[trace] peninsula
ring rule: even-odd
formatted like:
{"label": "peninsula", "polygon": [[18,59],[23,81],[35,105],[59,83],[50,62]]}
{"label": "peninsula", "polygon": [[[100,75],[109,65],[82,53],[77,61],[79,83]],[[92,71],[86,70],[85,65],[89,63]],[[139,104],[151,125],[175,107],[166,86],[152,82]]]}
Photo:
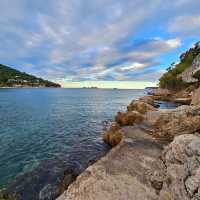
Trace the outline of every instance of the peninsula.
{"label": "peninsula", "polygon": [[28,73],[21,72],[17,70],[7,66],[0,64],[0,87],[3,88],[10,88],[29,87],[60,87],[62,86],[58,84],[47,80],[42,79],[32,75],[26,74]]}

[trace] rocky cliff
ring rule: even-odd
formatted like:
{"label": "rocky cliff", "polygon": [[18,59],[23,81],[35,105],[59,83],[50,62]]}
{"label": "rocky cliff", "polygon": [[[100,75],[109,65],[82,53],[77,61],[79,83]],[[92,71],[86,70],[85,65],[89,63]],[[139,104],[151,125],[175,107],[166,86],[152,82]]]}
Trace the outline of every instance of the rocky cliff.
{"label": "rocky cliff", "polygon": [[181,78],[184,82],[190,83],[194,83],[199,81],[200,79],[200,54],[194,59],[194,60],[191,66],[192,67],[190,67],[183,72],[177,77]]}

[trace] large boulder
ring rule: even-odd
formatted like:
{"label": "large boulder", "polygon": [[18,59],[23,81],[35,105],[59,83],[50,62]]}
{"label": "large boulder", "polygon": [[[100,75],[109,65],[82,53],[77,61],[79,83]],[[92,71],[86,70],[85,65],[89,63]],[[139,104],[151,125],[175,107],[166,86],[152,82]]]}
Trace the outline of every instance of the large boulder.
{"label": "large boulder", "polygon": [[115,121],[121,126],[125,126],[132,125],[138,123],[140,123],[143,119],[143,115],[136,111],[130,111],[125,113],[121,112],[118,112],[115,118]]}
{"label": "large boulder", "polygon": [[200,87],[196,90],[195,90],[192,96],[192,100],[191,105],[200,105]]}
{"label": "large boulder", "polygon": [[172,143],[168,146],[164,152],[163,156],[163,160],[165,164],[166,172],[164,181],[162,189],[160,193],[160,200],[166,200],[170,199],[177,200],[200,200],[200,137],[195,135],[182,135],[176,137]]}
{"label": "large boulder", "polygon": [[[156,109],[156,108],[149,104],[140,100],[136,101],[131,102],[131,103],[127,108],[128,111],[136,111],[142,114],[144,114],[149,111],[155,111]],[[145,99],[147,100],[145,101],[151,101],[149,100]]]}
{"label": "large boulder", "polygon": [[171,91],[167,89],[161,88],[156,89],[153,93],[154,96],[162,96],[166,97],[171,95]]}
{"label": "large boulder", "polygon": [[194,60],[191,67],[187,68],[184,72],[179,75],[178,78],[181,78],[184,82],[189,83],[193,83],[198,82],[200,77],[198,77],[198,76],[200,72],[200,53]]}
{"label": "large boulder", "polygon": [[163,138],[163,139],[171,141],[174,137],[175,136],[183,134],[192,134],[196,132],[198,130],[200,130],[200,106],[181,106],[177,108],[169,110],[165,109],[161,109],[158,111],[151,111],[146,113],[144,122],[149,126],[153,127],[153,135],[158,138]]}
{"label": "large boulder", "polygon": [[123,137],[123,133],[121,129],[120,130],[120,125],[118,123],[114,122],[114,124],[113,122],[110,128],[107,132],[104,133],[103,138],[104,142],[105,142],[110,145],[113,146],[114,146],[118,145],[121,141]]}
{"label": "large boulder", "polygon": [[139,98],[139,101],[149,104],[153,106],[154,106],[154,97],[152,96],[146,96]]}

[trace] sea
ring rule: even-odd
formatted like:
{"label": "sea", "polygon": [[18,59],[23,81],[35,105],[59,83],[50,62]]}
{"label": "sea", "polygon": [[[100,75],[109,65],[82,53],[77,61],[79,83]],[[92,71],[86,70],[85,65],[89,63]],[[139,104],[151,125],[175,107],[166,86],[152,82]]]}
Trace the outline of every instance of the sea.
{"label": "sea", "polygon": [[51,200],[56,198],[59,194],[59,186],[62,182],[65,172],[70,172],[76,175],[80,174],[84,169],[107,153],[110,147],[102,141],[102,133],[106,131],[118,111],[125,111],[127,106],[131,101],[147,94],[147,90],[131,90],[109,89],[89,89],[85,88],[81,89],[47,88],[21,88],[16,89],[0,89],[0,189],[6,189],[8,192],[16,194],[21,200]]}

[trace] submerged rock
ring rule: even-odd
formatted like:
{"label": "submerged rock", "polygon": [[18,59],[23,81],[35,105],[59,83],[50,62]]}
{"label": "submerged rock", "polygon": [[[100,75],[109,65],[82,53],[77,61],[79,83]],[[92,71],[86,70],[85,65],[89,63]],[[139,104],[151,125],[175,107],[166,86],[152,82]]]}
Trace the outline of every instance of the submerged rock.
{"label": "submerged rock", "polygon": [[77,175],[72,169],[68,169],[64,171],[64,177],[62,182],[59,188],[59,194],[62,194],[75,179],[76,179]]}

